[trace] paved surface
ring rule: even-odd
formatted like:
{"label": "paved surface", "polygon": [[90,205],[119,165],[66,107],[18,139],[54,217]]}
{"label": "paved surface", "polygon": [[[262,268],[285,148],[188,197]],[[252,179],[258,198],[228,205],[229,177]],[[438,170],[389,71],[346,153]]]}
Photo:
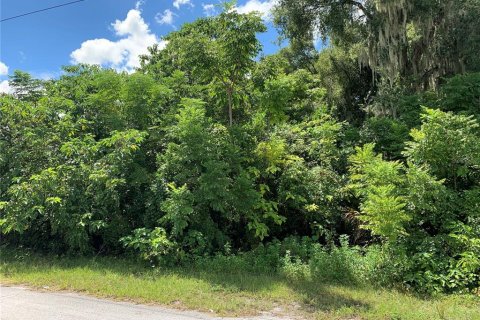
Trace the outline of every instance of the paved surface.
{"label": "paved surface", "polygon": [[[202,319],[206,320],[221,319],[228,319],[226,318],[216,318],[197,312],[178,311],[160,307],[133,304],[131,303],[110,301],[90,297],[72,293],[56,292],[39,292],[20,287],[10,287],[0,286],[0,320],[135,320],[183,320]],[[274,320],[279,318],[268,317],[249,318],[252,319],[270,319]]]}

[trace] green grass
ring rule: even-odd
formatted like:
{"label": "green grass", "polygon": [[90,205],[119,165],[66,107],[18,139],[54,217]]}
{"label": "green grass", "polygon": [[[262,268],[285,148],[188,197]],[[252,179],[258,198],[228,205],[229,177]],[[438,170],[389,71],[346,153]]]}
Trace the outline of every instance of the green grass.
{"label": "green grass", "polygon": [[230,316],[254,315],[264,311],[279,315],[296,316],[314,319],[457,319],[473,320],[480,319],[480,298],[472,295],[456,295],[425,299],[392,290],[383,290],[353,286],[325,285],[306,280],[290,281],[279,275],[253,274],[238,272],[234,274],[222,273],[213,273],[206,270],[150,268],[127,260],[110,257],[82,258],[57,258],[16,252],[3,248],[0,254],[0,283],[5,284],[21,284],[51,290],[64,290],[75,291],[106,298],[157,304],[183,309],[192,309]]}

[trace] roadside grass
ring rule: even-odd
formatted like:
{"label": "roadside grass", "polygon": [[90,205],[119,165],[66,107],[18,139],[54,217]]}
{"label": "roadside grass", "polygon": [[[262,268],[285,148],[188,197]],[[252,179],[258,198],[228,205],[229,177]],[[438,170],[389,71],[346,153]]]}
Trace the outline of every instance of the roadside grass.
{"label": "roadside grass", "polygon": [[414,319],[429,320],[433,319],[472,320],[480,319],[480,298],[472,295],[454,295],[437,297],[428,299],[395,291],[362,287],[338,285],[326,285],[306,280],[289,280],[279,274],[264,274],[216,272],[191,268],[152,268],[145,265],[120,258],[110,257],[64,257],[44,256],[20,251],[16,252],[10,249],[1,248],[0,257],[0,283],[6,285],[21,284],[45,290],[64,290],[80,292],[100,297],[151,304],[158,304],[181,309],[193,309],[225,316],[237,316],[256,315],[263,311],[281,316],[315,319],[383,319],[387,320]]}

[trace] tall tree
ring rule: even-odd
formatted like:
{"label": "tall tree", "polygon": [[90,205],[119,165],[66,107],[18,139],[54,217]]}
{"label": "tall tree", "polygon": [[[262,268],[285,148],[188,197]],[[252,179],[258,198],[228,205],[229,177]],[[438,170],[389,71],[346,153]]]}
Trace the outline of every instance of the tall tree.
{"label": "tall tree", "polygon": [[[167,36],[168,46],[162,50],[157,47],[151,47],[149,55],[142,57],[143,70],[176,69],[184,71],[192,77],[193,81],[206,84],[211,83],[215,87],[220,87],[225,96],[228,109],[228,121],[231,127],[233,123],[233,113],[241,98],[239,93],[244,90],[248,76],[255,67],[255,60],[261,49],[261,45],[256,37],[257,33],[267,31],[258,13],[241,14],[234,10],[233,3],[225,4],[224,12],[215,17],[200,19],[193,23],[184,25],[182,29]],[[155,64],[161,65],[155,69]]]}
{"label": "tall tree", "polygon": [[410,81],[418,88],[436,87],[441,77],[461,72],[478,70],[480,66],[476,52],[480,47],[480,40],[478,33],[480,21],[474,18],[480,14],[480,0],[424,0],[420,1],[412,0],[364,0],[360,1],[346,0],[308,0],[296,1],[280,0],[276,13],[276,22],[282,28],[284,35],[293,40],[293,45],[305,51],[311,50],[313,37],[319,36],[341,46],[351,46],[359,43],[363,48],[359,57],[361,62],[367,64],[392,86],[400,79]]}
{"label": "tall tree", "polygon": [[40,98],[43,94],[43,83],[41,80],[33,78],[29,73],[19,70],[15,70],[13,75],[10,76],[9,85],[13,88],[14,92],[14,96],[23,101],[28,101],[36,103]]}

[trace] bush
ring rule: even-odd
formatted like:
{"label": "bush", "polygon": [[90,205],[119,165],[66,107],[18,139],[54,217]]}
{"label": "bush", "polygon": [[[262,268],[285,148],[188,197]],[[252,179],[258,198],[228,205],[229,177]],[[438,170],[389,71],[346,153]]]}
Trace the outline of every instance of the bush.
{"label": "bush", "polygon": [[150,230],[143,228],[134,230],[133,235],[132,235],[121,238],[120,241],[126,248],[132,249],[140,254],[143,259],[148,261],[153,262],[157,261],[162,256],[164,256],[169,253],[174,246],[174,243],[170,242],[167,237],[165,230],[161,228],[155,228],[154,230]]}
{"label": "bush", "polygon": [[155,265],[169,265],[173,263],[194,270],[205,270],[209,272],[229,274],[273,274],[280,275],[290,281],[313,281],[322,284],[366,285],[389,284],[390,278],[386,275],[386,271],[392,271],[385,250],[377,246],[361,249],[363,248],[349,246],[347,236],[340,236],[340,246],[322,246],[319,242],[307,237],[288,237],[282,241],[274,240],[264,245],[262,244],[250,251],[233,253],[231,247],[227,244],[222,251],[212,255],[198,255],[181,252],[177,244],[171,242],[166,239],[164,229],[157,228],[152,231],[145,229],[137,229],[132,236],[125,237],[121,240],[127,248],[132,249],[143,259]]}
{"label": "bush", "polygon": [[193,257],[192,263],[196,269],[207,270],[219,273],[251,273],[278,274],[290,281],[312,281],[322,284],[367,285],[375,286],[380,285],[391,285],[392,278],[386,273],[391,271],[392,267],[387,251],[378,246],[372,246],[368,248],[363,248],[349,246],[347,235],[340,238],[341,246],[323,246],[310,238],[289,237],[281,241],[273,241],[265,245],[261,245],[252,251],[229,254],[219,253],[213,256]]}

